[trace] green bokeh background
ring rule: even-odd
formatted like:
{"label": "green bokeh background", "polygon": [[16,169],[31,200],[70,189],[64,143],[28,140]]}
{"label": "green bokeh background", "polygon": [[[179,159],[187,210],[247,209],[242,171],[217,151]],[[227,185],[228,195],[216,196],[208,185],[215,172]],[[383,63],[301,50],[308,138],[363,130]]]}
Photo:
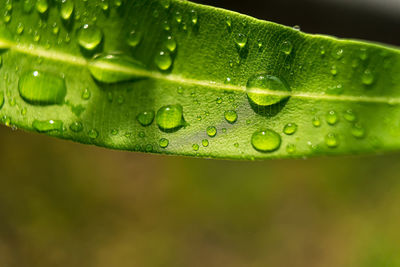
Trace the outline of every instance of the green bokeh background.
{"label": "green bokeh background", "polygon": [[399,228],[400,210],[400,183],[398,165],[400,154],[378,156],[249,162],[222,161],[160,156],[115,151],[77,144],[36,134],[30,134],[1,127],[0,168],[0,266],[196,266],[400,266],[400,232]]}
{"label": "green bokeh background", "polygon": [[[0,127],[0,267],[76,267],[143,267],[164,266],[168,267],[207,266],[335,267],[395,267],[400,266],[400,153],[374,156],[323,158],[304,160],[282,160],[251,162],[221,161],[150,155],[108,150]],[[258,0],[236,1],[230,0],[196,2],[212,4],[288,25],[300,24],[305,32],[321,32],[344,37],[356,37],[399,45],[400,41],[398,16],[384,12],[379,9],[331,4],[335,1],[289,0],[272,1]],[[391,1],[377,0],[382,5]]]}

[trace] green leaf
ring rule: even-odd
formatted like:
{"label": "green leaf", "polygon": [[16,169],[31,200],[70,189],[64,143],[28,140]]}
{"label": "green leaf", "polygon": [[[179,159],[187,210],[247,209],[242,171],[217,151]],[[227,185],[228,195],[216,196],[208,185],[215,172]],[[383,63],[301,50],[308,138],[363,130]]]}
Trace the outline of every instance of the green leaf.
{"label": "green leaf", "polygon": [[0,14],[4,14],[0,27],[1,68],[0,73],[1,106],[0,115],[4,124],[79,142],[115,149],[218,158],[253,159],[360,153],[394,150],[400,149],[400,49],[372,43],[306,34],[294,29],[231,12],[184,1],[152,0],[116,1],[98,0],[82,1],[8,0],[0,3]]}

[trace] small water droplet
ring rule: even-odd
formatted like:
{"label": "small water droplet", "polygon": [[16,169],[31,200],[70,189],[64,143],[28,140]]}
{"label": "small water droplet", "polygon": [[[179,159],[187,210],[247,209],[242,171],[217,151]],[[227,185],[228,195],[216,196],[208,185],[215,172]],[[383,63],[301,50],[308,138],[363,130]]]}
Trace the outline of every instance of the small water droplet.
{"label": "small water droplet", "polygon": [[77,122],[73,122],[70,126],[71,131],[72,131],[76,133],[81,132],[83,129],[83,124],[81,122],[75,121]]}
{"label": "small water droplet", "polygon": [[165,42],[165,47],[172,53],[176,52],[177,44],[175,40],[172,36],[167,36],[167,38]]}
{"label": "small water droplet", "polygon": [[84,100],[89,100],[91,96],[91,93],[89,89],[87,88],[86,88],[82,91],[81,98]]}
{"label": "small water droplet", "polygon": [[292,135],[296,133],[298,127],[297,124],[293,123],[290,123],[286,124],[283,130],[283,132],[287,135]]}
{"label": "small water droplet", "polygon": [[166,148],[167,148],[169,144],[169,140],[165,138],[161,138],[159,141],[159,145],[160,147],[165,149]]}
{"label": "small water droplet", "polygon": [[30,71],[25,73],[20,77],[19,82],[19,92],[22,98],[27,102],[33,104],[43,105],[62,104],[67,92],[64,79],[60,77],[56,76],[52,74],[39,71]]}
{"label": "small water droplet", "polygon": [[207,139],[203,139],[202,142],[203,147],[208,147],[209,145],[209,141]]}
{"label": "small water droplet", "polygon": [[259,106],[270,106],[276,104],[285,100],[290,97],[290,89],[288,85],[283,81],[277,77],[263,73],[262,74],[258,74],[252,77],[248,80],[246,89],[248,98],[255,104]]}
{"label": "small water droplet", "polygon": [[347,120],[349,122],[355,122],[357,119],[357,117],[353,110],[349,109],[345,111],[344,116],[345,120]]}
{"label": "small water droplet", "polygon": [[321,126],[321,119],[320,121],[319,117],[314,117],[312,121],[313,126],[317,128]]}
{"label": "small water droplet", "polygon": [[62,121],[56,120],[44,120],[42,121],[38,120],[34,120],[32,124],[32,127],[39,132],[45,132],[45,133],[49,132],[58,131],[62,131],[63,127],[63,125]]}
{"label": "small water droplet", "polygon": [[160,129],[164,131],[174,131],[172,130],[178,129],[183,126],[185,122],[183,116],[183,108],[181,105],[177,104],[175,105],[169,105],[161,107],[158,111],[156,117],[156,121]]}
{"label": "small water droplet", "polygon": [[137,120],[141,125],[145,127],[151,125],[153,123],[155,116],[155,112],[151,110],[147,111],[144,111],[139,113],[136,118],[137,118]]}
{"label": "small water droplet", "polygon": [[290,55],[293,49],[293,46],[291,42],[287,40],[283,42],[281,46],[281,51],[287,55]]}
{"label": "small water droplet", "polygon": [[100,82],[107,83],[113,83],[132,80],[137,79],[143,77],[139,75],[133,70],[144,69],[144,67],[142,63],[134,59],[129,57],[122,54],[103,54],[96,56],[90,61],[88,65],[90,72],[95,79]]}
{"label": "small water droplet", "polygon": [[336,65],[334,65],[332,66],[330,71],[333,76],[336,76],[338,72]]}
{"label": "small water droplet", "polygon": [[366,133],[364,127],[359,123],[355,123],[352,128],[351,131],[352,134],[355,138],[360,139],[364,138]]}
{"label": "small water droplet", "polygon": [[335,148],[339,146],[339,142],[338,137],[337,135],[333,133],[330,133],[326,135],[325,140],[326,145],[330,148]]}
{"label": "small water droplet", "polygon": [[176,11],[175,15],[175,19],[178,24],[180,24],[182,21],[182,16],[180,12],[178,11]]}
{"label": "small water droplet", "polygon": [[288,144],[286,147],[286,149],[287,153],[292,154],[294,154],[296,151],[296,146],[293,144]]}
{"label": "small water droplet", "polygon": [[196,11],[195,10],[191,10],[190,15],[192,24],[195,25],[197,25],[198,21],[198,15]]}
{"label": "small water droplet", "polygon": [[373,74],[368,68],[367,71],[366,69],[362,75],[362,83],[365,85],[371,85],[373,84],[375,79]]}
{"label": "small water droplet", "polygon": [[223,101],[221,97],[218,97],[216,100],[217,105],[218,104],[221,104]]}
{"label": "small water droplet", "polygon": [[212,126],[208,126],[210,127],[207,127],[206,132],[209,137],[215,137],[217,135],[217,131],[216,127]]}
{"label": "small water droplet", "polygon": [[237,121],[238,117],[237,113],[235,112],[237,111],[231,110],[227,110],[229,111],[225,111],[224,115],[225,119],[228,123],[233,124]]}
{"label": "small water droplet", "polygon": [[335,125],[339,120],[337,113],[334,111],[333,110],[329,111],[326,115],[326,122],[330,125]]}
{"label": "small water droplet", "polygon": [[132,30],[129,34],[127,40],[128,45],[132,47],[137,47],[140,43],[142,39],[142,35],[141,32],[135,31],[137,30]]}
{"label": "small water droplet", "polygon": [[240,33],[236,36],[235,41],[236,45],[239,50],[241,51],[246,48],[248,41],[248,39],[246,35],[241,33]]}
{"label": "small water droplet", "polygon": [[48,10],[49,6],[47,0],[36,0],[36,9],[39,13],[43,14]]}
{"label": "small water droplet", "polygon": [[88,131],[88,134],[89,138],[94,139],[98,138],[99,134],[97,130],[93,129],[92,129]]}
{"label": "small water droplet", "polygon": [[78,41],[81,47],[82,47],[87,50],[93,50],[97,48],[100,44],[101,43],[103,38],[103,33],[97,26],[86,24],[79,30],[78,35]]}
{"label": "small water droplet", "polygon": [[225,20],[225,23],[229,31],[231,30],[232,25],[232,21],[230,17],[228,15]]}
{"label": "small water droplet", "polygon": [[198,144],[193,144],[192,147],[194,151],[198,151],[200,147]]}
{"label": "small water droplet", "polygon": [[263,152],[271,152],[275,151],[280,148],[281,142],[281,137],[279,134],[272,130],[266,129],[267,130],[262,130],[254,132],[251,139],[251,143],[254,148],[258,151]]}
{"label": "small water droplet", "polygon": [[72,14],[74,10],[74,4],[73,0],[62,0],[61,3],[61,8],[60,12],[62,19],[67,20],[69,20],[70,19]]}
{"label": "small water droplet", "polygon": [[168,52],[164,51],[160,51],[156,56],[155,59],[155,63],[160,70],[165,71],[171,68],[173,61],[172,63],[172,58],[170,54]]}
{"label": "small water droplet", "polygon": [[24,25],[21,23],[19,23],[17,27],[17,30],[16,31],[18,35],[21,35],[23,33],[24,29]]}
{"label": "small water droplet", "polygon": [[344,50],[341,48],[337,48],[339,49],[333,50],[332,55],[334,58],[338,60],[342,58],[344,53]]}
{"label": "small water droplet", "polygon": [[368,55],[367,50],[366,48],[362,48],[360,49],[360,53],[359,55],[360,59],[364,61],[368,59]]}

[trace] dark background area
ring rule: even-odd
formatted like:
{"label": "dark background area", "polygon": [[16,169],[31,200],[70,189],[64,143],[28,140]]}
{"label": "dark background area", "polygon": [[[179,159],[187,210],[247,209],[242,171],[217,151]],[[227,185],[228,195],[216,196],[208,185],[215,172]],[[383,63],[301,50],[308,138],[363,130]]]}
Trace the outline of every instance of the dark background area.
{"label": "dark background area", "polygon": [[[108,150],[0,127],[0,267],[48,266],[143,267],[163,266],[180,267],[195,266],[222,267],[264,266],[283,267],[356,267],[400,267],[400,194],[399,153],[375,156],[322,158],[306,160],[280,160],[253,162],[236,162],[161,156]],[[338,2],[325,0],[263,0],[234,1],[230,0],[200,1],[290,26],[300,25],[304,32],[331,34],[340,37],[349,37],[400,45],[400,11],[387,0],[369,0],[368,5],[357,3],[352,0]]]}

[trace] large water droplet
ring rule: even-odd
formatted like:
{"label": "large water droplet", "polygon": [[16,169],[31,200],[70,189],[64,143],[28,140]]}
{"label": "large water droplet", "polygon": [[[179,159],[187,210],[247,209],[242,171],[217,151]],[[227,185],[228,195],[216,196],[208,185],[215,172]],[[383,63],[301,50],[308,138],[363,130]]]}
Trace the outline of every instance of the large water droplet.
{"label": "large water droplet", "polygon": [[34,120],[32,127],[39,132],[47,132],[58,131],[62,131],[63,125],[62,121],[56,120],[46,120],[40,121],[38,120]]}
{"label": "large water droplet", "polygon": [[165,45],[168,50],[172,53],[176,52],[177,44],[175,40],[172,36],[167,36],[167,38],[165,42]]}
{"label": "large water droplet", "polygon": [[263,73],[262,74],[258,74],[250,78],[247,83],[247,95],[250,100],[255,104],[259,106],[270,106],[278,103],[282,101],[287,100],[290,96],[290,89],[288,85],[283,81],[277,77]]}
{"label": "large water droplet", "polygon": [[241,33],[240,33],[236,36],[235,41],[237,47],[240,51],[246,48],[248,41],[248,39],[246,35]]}
{"label": "large water droplet", "polygon": [[147,126],[151,125],[154,120],[155,116],[155,112],[151,110],[149,111],[144,111],[138,114],[137,117],[138,122],[143,126]]}
{"label": "large water droplet", "polygon": [[66,95],[66,88],[64,79],[58,76],[52,74],[39,71],[31,71],[25,73],[20,77],[19,82],[19,92],[22,98],[27,102],[33,104],[43,105],[62,104]]}
{"label": "large water droplet", "polygon": [[81,122],[75,121],[77,122],[73,122],[70,126],[71,131],[75,132],[76,133],[81,132],[83,130],[83,126]]}
{"label": "large water droplet", "polygon": [[345,120],[346,120],[350,122],[355,122],[357,119],[357,117],[353,110],[349,109],[350,110],[346,110],[344,114],[344,116]]}
{"label": "large water droplet", "polygon": [[263,152],[271,152],[275,151],[280,148],[281,142],[281,138],[279,134],[272,130],[266,129],[267,130],[262,130],[254,132],[251,139],[251,143],[254,148],[258,151]]}
{"label": "large water droplet", "polygon": [[165,71],[169,69],[172,65],[172,58],[170,54],[168,52],[164,51],[160,51],[156,56],[155,58],[155,62],[157,66],[160,70]]}
{"label": "large water droplet", "polygon": [[93,50],[97,48],[100,44],[101,43],[103,38],[103,33],[97,26],[86,24],[79,30],[78,35],[78,41],[81,47],[82,47],[87,50]]}
{"label": "large water droplet", "polygon": [[67,20],[69,20],[70,19],[72,14],[74,10],[74,4],[73,0],[62,0],[61,3],[61,7],[60,12],[62,19]]}
{"label": "large water droplet", "polygon": [[97,81],[105,83],[113,83],[132,80],[137,79],[143,77],[142,75],[138,74],[137,70],[143,70],[144,68],[143,64],[129,57],[122,54],[107,54],[105,55],[99,55],[94,57],[90,62],[88,66],[90,71],[92,75]]}
{"label": "large water droplet", "polygon": [[160,129],[164,131],[173,131],[178,129],[184,125],[183,111],[183,107],[181,105],[177,104],[175,105],[169,105],[161,107],[158,111],[156,117],[156,121]]}

